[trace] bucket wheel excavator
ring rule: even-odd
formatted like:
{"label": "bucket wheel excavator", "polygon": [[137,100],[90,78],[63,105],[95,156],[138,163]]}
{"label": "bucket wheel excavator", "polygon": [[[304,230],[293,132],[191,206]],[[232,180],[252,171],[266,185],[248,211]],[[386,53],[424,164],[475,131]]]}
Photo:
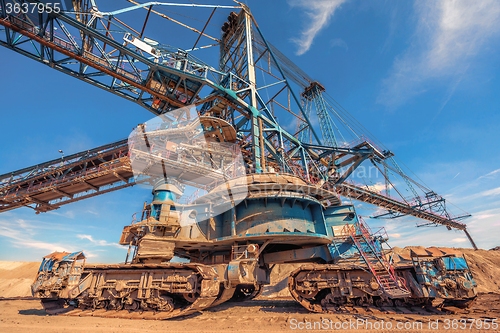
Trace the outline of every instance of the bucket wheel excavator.
{"label": "bucket wheel excavator", "polygon": [[[393,160],[393,154],[352,131],[355,139],[348,144],[335,119],[343,110],[329,100],[324,87],[303,72],[265,39],[248,6],[237,2],[229,6],[116,1],[99,4],[97,0],[48,1],[0,0],[0,45],[142,106],[156,117],[136,127],[127,139],[0,176],[0,211],[30,206],[38,213],[56,209],[65,204],[142,183],[152,186],[152,201],[144,205],[141,217],[124,227],[119,243],[129,249],[124,263],[103,265],[86,264],[84,252],[56,252],[44,257],[31,291],[49,313],[155,319],[173,318],[212,307],[231,299],[239,301],[255,298],[270,281],[270,270],[278,263],[304,263],[289,276],[288,288],[293,298],[310,311],[322,313],[338,311],[348,306],[424,306],[436,298],[463,303],[475,298],[475,283],[464,256],[450,249],[414,249],[408,257],[395,261],[386,244],[388,237],[383,229],[373,232],[357,214],[353,205],[341,201],[341,196],[377,205],[387,210],[385,217],[412,215],[433,224],[464,231],[475,248],[462,217],[449,215],[442,197],[410,179]],[[364,162],[379,168],[387,181],[384,193],[356,184],[351,176]],[[197,28],[165,13],[164,8],[194,11],[207,21]],[[416,196],[412,199],[391,197],[389,190],[397,191],[388,174],[398,175]],[[278,119],[296,122],[296,133],[285,130]],[[313,118],[319,119],[320,132],[311,125]],[[175,36],[182,28],[187,32],[180,41]],[[158,31],[157,26],[169,24],[169,28]],[[215,60],[214,66],[200,58]]]}

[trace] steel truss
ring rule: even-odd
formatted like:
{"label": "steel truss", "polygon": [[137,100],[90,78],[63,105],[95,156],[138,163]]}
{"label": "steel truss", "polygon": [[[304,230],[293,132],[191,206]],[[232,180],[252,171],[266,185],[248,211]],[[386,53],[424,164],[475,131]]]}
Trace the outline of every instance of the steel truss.
{"label": "steel truss", "polygon": [[[368,160],[385,159],[385,154],[366,141],[351,147],[339,147],[321,97],[322,87],[316,84],[265,39],[246,5],[228,6],[190,5],[153,2],[142,4],[129,0],[134,6],[109,12],[100,12],[94,0],[72,1],[73,8],[59,13],[41,14],[6,13],[6,4],[14,0],[0,0],[0,45],[140,105],[155,115],[160,115],[181,107],[194,105],[201,116],[211,116],[223,119],[232,125],[237,133],[247,168],[250,173],[276,172],[293,174],[319,187],[337,187],[344,195],[364,198],[359,189],[344,191],[350,186],[344,182],[362,162]],[[61,205],[111,190],[133,185],[125,144],[122,140],[106,148],[104,155],[99,148],[92,150],[96,155],[75,154],[76,162],[57,166],[58,160],[45,163],[42,168],[35,167],[4,175],[1,190],[0,211],[25,206],[32,207],[38,212],[56,208]],[[144,33],[151,14],[181,26],[196,34],[192,49],[184,50],[163,45],[145,38]],[[202,29],[197,29],[165,15],[158,9],[164,6],[186,6],[207,8],[211,13]],[[312,87],[304,98],[315,103],[325,121],[321,122],[324,142],[315,131],[298,93],[308,86]],[[208,47],[199,45],[207,41],[220,47],[218,68],[204,63],[192,55],[192,51]],[[299,131],[309,130],[312,137],[305,143],[283,128],[278,120],[286,115],[299,122]],[[230,13],[222,28],[222,38],[213,37],[208,32],[212,18],[216,10],[239,10]],[[464,230],[466,226],[448,217],[439,220],[436,213],[414,209],[407,212],[411,215],[417,214],[432,222]],[[135,28],[121,20],[121,15],[136,10],[147,10],[145,21]],[[407,204],[402,204],[390,209],[402,213]],[[87,173],[89,165],[100,170],[91,175]],[[18,4],[32,3],[32,0],[16,0]],[[122,185],[114,186],[116,181],[121,181]],[[103,186],[111,187],[102,191]]]}

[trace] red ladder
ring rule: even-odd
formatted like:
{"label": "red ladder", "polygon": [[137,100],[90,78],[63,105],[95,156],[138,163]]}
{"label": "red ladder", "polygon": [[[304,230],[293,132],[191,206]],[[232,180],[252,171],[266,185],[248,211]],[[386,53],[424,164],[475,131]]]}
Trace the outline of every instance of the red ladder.
{"label": "red ladder", "polygon": [[388,261],[382,252],[377,246],[373,239],[373,235],[361,218],[356,224],[354,228],[347,228],[351,233],[351,238],[358,249],[360,254],[366,263],[369,269],[385,293],[391,298],[401,298],[410,296],[411,292],[406,285],[404,279],[396,275],[393,265]]}

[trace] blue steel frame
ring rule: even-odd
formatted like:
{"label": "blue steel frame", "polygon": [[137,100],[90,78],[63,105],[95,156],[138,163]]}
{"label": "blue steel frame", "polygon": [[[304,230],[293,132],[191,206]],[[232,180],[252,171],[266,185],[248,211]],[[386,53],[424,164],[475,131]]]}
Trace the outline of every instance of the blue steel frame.
{"label": "blue steel frame", "polygon": [[[165,48],[160,50],[163,61],[148,58],[132,46],[118,43],[112,36],[118,25],[122,33],[129,33],[140,39],[142,35],[114,17],[123,11],[104,13],[95,10],[94,1],[81,0],[79,4],[88,5],[78,14],[67,12],[34,15],[26,14],[8,15],[5,4],[10,0],[0,0],[0,41],[1,45],[65,73],[138,104],[157,115],[191,104],[207,109],[214,100],[223,100],[229,107],[226,117],[250,145],[246,147],[253,159],[253,173],[269,172],[268,166],[278,166],[281,172],[292,173],[309,182],[318,181],[327,185],[340,187],[351,173],[365,160],[382,159],[386,156],[368,142],[353,148],[325,146],[315,131],[290,82],[298,80],[283,63],[283,59],[265,39],[247,7],[243,5],[235,7],[242,9],[237,18],[234,35],[238,38],[219,41],[221,46],[220,68],[216,69],[192,57],[188,53]],[[304,143],[281,127],[271,108],[277,105],[291,113],[311,130],[316,143]],[[256,83],[256,70],[275,78],[274,82],[261,86]],[[447,226],[465,228],[465,226],[448,218],[441,217],[439,221]],[[98,19],[107,19],[106,33],[96,30]],[[270,65],[268,69],[258,67],[258,61],[267,58]],[[265,99],[262,91],[274,87],[273,96]],[[139,6],[129,7],[126,11],[149,6],[157,3],[149,3]],[[213,91],[202,98],[202,91],[206,88]],[[164,82],[174,83],[173,87],[167,88]],[[327,136],[327,142],[334,141],[334,137]],[[369,202],[376,202],[371,192]],[[288,105],[283,104],[283,100],[288,100]],[[272,68],[277,69],[278,73],[272,72]],[[344,195],[350,196],[347,190]]]}
{"label": "blue steel frame", "polygon": [[[195,60],[187,55],[182,63],[183,70],[153,61],[130,47],[125,46],[95,29],[96,20],[89,18],[87,25],[66,13],[37,15],[35,18],[27,14],[14,16],[5,14],[5,0],[0,0],[0,24],[4,27],[3,34],[0,38],[0,44],[60,71],[143,106],[156,115],[193,103],[199,105],[218,98],[227,100],[232,106],[234,110],[244,116],[234,125],[243,133],[247,132],[252,142],[251,149],[256,162],[254,166],[256,174],[265,171],[266,159],[274,160],[286,170],[291,170],[290,161],[299,161],[304,172],[301,176],[309,180],[310,166],[325,162],[318,160],[319,156],[324,159],[326,155],[334,156],[338,151],[366,158],[372,153],[367,149],[342,149],[317,145],[313,147],[305,146],[291,134],[284,130],[278,123],[268,108],[270,101],[265,101],[257,91],[258,87],[249,79],[250,71],[242,78],[225,68],[221,71]],[[309,125],[311,125],[272,51],[255,24],[252,28],[253,19],[246,8],[240,13],[248,34],[256,30],[267,47],[258,56],[266,53],[270,55],[282,76],[279,80],[293,97],[295,105]],[[174,93],[153,88],[150,82],[159,76],[172,78],[176,83],[174,91],[186,92],[189,98],[182,100]],[[198,96],[205,86],[213,90],[205,99]],[[243,56],[248,51],[244,49],[235,62],[247,61]],[[237,91],[230,89],[235,82],[243,87]],[[64,32],[62,36],[55,34],[55,27]],[[107,56],[112,53],[109,48],[117,52],[113,59]],[[164,57],[174,57],[173,52],[165,52]],[[162,108],[158,108],[155,99],[163,102]],[[253,52],[251,43],[247,43],[246,48]],[[328,175],[323,173],[322,178],[327,181]],[[319,137],[313,132],[318,142]]]}

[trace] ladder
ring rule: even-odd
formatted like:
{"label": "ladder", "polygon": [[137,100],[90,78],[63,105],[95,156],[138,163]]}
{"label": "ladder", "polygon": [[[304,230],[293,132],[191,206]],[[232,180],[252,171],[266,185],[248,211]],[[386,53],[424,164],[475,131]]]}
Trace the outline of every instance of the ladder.
{"label": "ladder", "polygon": [[409,297],[411,294],[410,290],[406,286],[402,277],[397,277],[393,266],[386,258],[382,252],[381,246],[378,246],[374,240],[374,234],[372,234],[367,225],[360,219],[354,228],[348,228],[351,232],[351,238],[358,249],[361,256],[366,263],[370,271],[373,275],[385,294],[391,298],[400,298]]}

